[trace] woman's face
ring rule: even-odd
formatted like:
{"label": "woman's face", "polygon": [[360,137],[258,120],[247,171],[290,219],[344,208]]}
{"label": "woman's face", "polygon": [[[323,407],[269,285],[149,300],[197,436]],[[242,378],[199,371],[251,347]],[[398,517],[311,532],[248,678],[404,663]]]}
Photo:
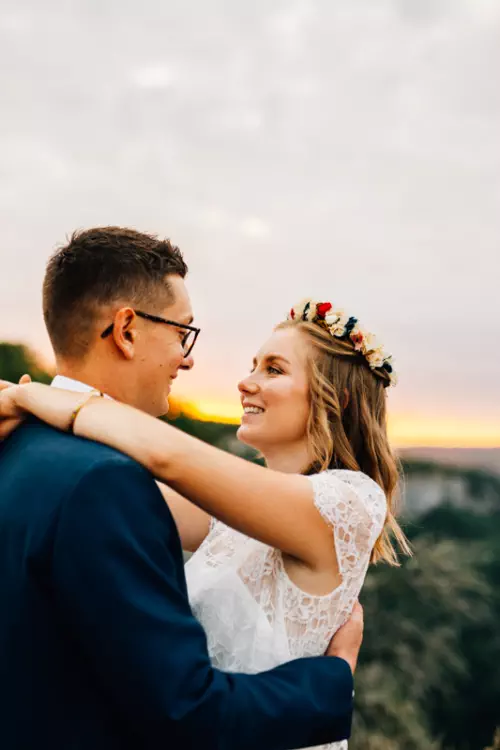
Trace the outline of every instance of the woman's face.
{"label": "woman's face", "polygon": [[244,413],[237,435],[241,441],[263,452],[303,443],[306,439],[306,429],[309,410],[309,393],[307,373],[308,344],[305,338],[294,326],[275,331],[256,355],[250,375],[240,382],[239,387]]}

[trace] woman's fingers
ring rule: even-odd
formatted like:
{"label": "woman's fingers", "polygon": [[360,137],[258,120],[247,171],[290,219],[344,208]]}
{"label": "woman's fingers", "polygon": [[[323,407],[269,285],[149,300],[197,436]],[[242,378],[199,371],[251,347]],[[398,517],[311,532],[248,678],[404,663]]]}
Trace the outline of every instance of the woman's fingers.
{"label": "woman's fingers", "polygon": [[[2,391],[13,386],[15,384],[9,381],[0,379],[0,391]],[[19,384],[26,384],[32,382],[31,376],[28,374],[23,374],[19,380]]]}
{"label": "woman's fingers", "polygon": [[[6,380],[0,379],[0,392],[15,385],[15,384],[11,382]],[[19,384],[26,384],[32,382],[31,376],[28,374],[23,374],[19,380]]]}
{"label": "woman's fingers", "polygon": [[15,397],[18,386],[13,385],[4,381],[0,381],[0,441],[6,439],[22,422],[26,413],[17,405]]}
{"label": "woman's fingers", "polygon": [[[16,394],[19,386],[9,384],[9,387],[4,387],[0,388],[0,420],[22,417],[25,413],[23,409],[19,407],[16,401]],[[0,381],[0,383],[5,383],[5,381]]]}
{"label": "woman's fingers", "polygon": [[5,419],[0,419],[0,441],[4,440],[21,424],[23,420],[18,418],[7,418]]}

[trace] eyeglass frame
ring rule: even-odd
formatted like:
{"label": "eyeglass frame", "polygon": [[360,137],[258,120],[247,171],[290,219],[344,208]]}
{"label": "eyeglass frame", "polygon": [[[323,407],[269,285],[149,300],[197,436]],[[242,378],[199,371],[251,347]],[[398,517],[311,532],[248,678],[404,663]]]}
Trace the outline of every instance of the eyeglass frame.
{"label": "eyeglass frame", "polygon": [[[138,317],[155,322],[173,326],[180,328],[185,329],[189,332],[194,332],[194,338],[192,343],[187,351],[184,351],[184,358],[188,357],[192,351],[199,335],[202,329],[187,324],[183,324],[154,315],[140,311],[134,309],[134,312]],[[101,336],[102,340],[112,333],[114,326],[114,321],[102,332]],[[187,332],[185,338],[190,334]]]}

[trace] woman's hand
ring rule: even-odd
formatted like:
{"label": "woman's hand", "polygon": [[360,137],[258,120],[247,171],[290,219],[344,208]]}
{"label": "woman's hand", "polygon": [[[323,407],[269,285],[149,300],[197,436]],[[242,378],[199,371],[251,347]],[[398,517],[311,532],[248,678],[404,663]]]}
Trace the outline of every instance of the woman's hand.
{"label": "woman's hand", "polygon": [[6,439],[22,422],[26,416],[26,412],[19,404],[19,390],[21,385],[31,382],[30,375],[23,375],[20,380],[17,386],[8,381],[0,380],[0,440]]}
{"label": "woman's hand", "polygon": [[19,385],[13,385],[5,381],[1,381],[0,392],[0,439],[7,437],[18,425],[27,414],[32,414],[40,420],[61,431],[73,432],[74,422],[81,408],[89,402],[93,400],[95,395],[100,395],[98,391],[91,391],[82,393],[65,390],[38,383],[32,383],[28,377],[23,376]]}

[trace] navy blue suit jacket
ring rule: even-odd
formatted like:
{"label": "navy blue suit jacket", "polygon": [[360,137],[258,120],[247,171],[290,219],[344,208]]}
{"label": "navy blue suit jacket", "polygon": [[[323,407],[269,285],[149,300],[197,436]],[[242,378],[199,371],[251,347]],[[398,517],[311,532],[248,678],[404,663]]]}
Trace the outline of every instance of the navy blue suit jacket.
{"label": "navy blue suit jacket", "polygon": [[349,736],[352,705],[352,673],[344,660],[326,657],[302,659],[255,676],[227,674],[211,668],[203,630],[191,613],[187,597],[179,537],[171,515],[150,475],[133,460],[107,447],[60,433],[32,418],[0,446],[0,747],[4,750],[108,750],[123,749],[284,750],[342,739]]}

